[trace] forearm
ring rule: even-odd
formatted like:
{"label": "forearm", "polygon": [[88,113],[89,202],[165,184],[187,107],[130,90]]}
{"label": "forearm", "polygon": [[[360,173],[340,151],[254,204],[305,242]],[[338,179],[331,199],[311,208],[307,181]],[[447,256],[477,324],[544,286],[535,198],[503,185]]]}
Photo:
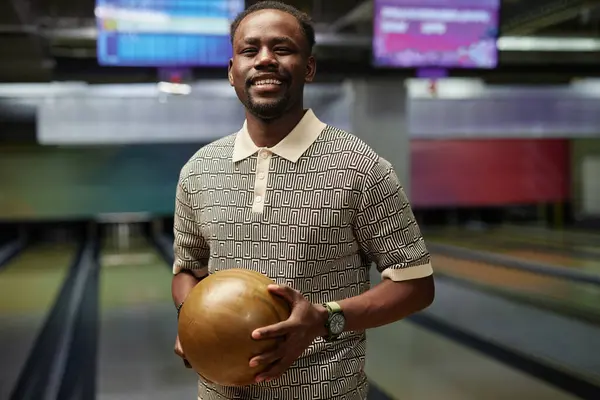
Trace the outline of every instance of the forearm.
{"label": "forearm", "polygon": [[187,298],[188,295],[200,280],[201,279],[196,278],[193,274],[186,271],[183,271],[173,276],[171,289],[173,301],[177,307],[179,305]]}
{"label": "forearm", "polygon": [[404,318],[427,307],[432,303],[434,296],[434,289],[433,276],[424,278],[398,282],[386,279],[361,295],[338,301],[344,313],[346,321],[346,331],[366,330],[395,322]]}

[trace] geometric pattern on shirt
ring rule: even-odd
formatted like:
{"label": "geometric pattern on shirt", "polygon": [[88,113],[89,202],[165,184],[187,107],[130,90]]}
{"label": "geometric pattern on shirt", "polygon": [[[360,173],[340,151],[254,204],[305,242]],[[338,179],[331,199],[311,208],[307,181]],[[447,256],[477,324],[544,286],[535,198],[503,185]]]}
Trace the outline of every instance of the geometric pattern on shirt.
{"label": "geometric pattern on shirt", "polygon": [[[356,136],[328,125],[296,163],[274,155],[269,165],[267,189],[262,212],[253,212],[252,207],[257,158],[256,154],[235,163],[231,160],[235,141],[235,134],[227,136],[200,149],[182,168],[176,194],[174,234],[174,273],[183,268],[193,270],[199,276],[230,268],[247,268],[260,272],[280,284],[286,284],[300,291],[310,302],[318,304],[359,295],[370,288],[369,271],[373,262],[379,271],[419,269],[430,265],[430,256],[404,191],[392,166]],[[230,399],[320,399],[365,400],[368,386],[364,371],[366,348],[366,332],[344,332],[337,342],[328,343],[318,338],[279,380],[238,388],[223,387],[199,380],[198,396],[203,400]]]}

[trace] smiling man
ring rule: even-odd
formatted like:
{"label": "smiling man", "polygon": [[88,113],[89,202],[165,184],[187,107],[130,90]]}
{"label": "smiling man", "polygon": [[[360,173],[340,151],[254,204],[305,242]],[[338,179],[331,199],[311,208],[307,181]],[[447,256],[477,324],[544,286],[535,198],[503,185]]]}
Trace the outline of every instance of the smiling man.
{"label": "smiling man", "polygon": [[[249,365],[263,364],[269,366],[266,372],[256,377],[256,383],[246,387],[223,387],[199,378],[198,399],[292,399],[365,400],[369,386],[364,370],[366,351],[366,330],[394,322],[430,306],[434,297],[433,272],[428,251],[405,194],[393,167],[356,136],[322,122],[303,102],[304,86],[315,78],[316,62],[312,54],[316,36],[309,17],[291,7],[277,2],[265,1],[250,7],[233,22],[231,33],[234,54],[229,66],[229,80],[246,111],[246,120],[239,131],[203,147],[182,168],[176,194],[174,256],[172,294],[178,311],[193,287],[206,275],[228,268],[247,268],[260,272],[278,282],[270,290],[288,301],[293,309],[290,318],[280,324],[260,328],[251,335],[257,340],[278,337],[282,339],[277,349],[249,360]],[[368,273],[373,265],[381,274],[383,282],[371,288]],[[174,351],[185,360],[177,338]]]}

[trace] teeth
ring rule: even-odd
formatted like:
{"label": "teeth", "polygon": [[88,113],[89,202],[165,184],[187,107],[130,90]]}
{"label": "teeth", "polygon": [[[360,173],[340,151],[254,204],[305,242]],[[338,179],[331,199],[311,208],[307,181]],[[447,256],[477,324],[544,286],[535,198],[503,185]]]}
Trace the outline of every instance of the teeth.
{"label": "teeth", "polygon": [[253,84],[257,86],[264,85],[272,84],[275,85],[281,85],[281,82],[277,80],[273,79],[265,79],[267,80],[263,80],[257,81]]}

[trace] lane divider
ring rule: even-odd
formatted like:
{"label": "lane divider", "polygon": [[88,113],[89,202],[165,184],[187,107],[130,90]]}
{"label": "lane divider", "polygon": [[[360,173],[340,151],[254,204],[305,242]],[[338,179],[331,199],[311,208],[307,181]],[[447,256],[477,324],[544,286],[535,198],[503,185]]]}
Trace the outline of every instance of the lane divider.
{"label": "lane divider", "polygon": [[[597,260],[600,256],[600,251],[593,251],[588,248],[583,249],[573,245],[567,245],[560,243],[539,242],[530,237],[524,237],[520,238],[514,235],[498,236],[484,232],[468,231],[449,233],[438,233],[434,230],[429,233],[424,229],[426,236],[431,235],[432,237],[428,242],[436,242],[455,245],[461,247],[470,247],[464,242],[469,241],[482,244],[481,248],[499,247],[504,250],[518,251],[521,250],[529,250],[541,252],[546,252],[565,257],[581,260]],[[453,238],[457,236],[461,237],[457,241]]]}
{"label": "lane divider", "polygon": [[57,298],[36,340],[23,369],[11,394],[10,400],[56,400],[60,398],[59,394],[72,345],[77,317],[86,288],[86,284],[95,267],[93,262],[95,247],[94,241],[83,240],[76,253],[68,274],[64,282]]}
{"label": "lane divider", "polygon": [[598,260],[600,257],[600,252],[594,252],[571,247],[561,247],[561,245],[544,244],[534,243],[524,243],[517,240],[504,238],[500,239],[484,240],[485,243],[492,246],[496,244],[508,250],[516,251],[529,250],[551,253],[561,256],[584,260]]}
{"label": "lane divider", "polygon": [[88,242],[84,250],[75,280],[73,284],[73,289],[71,297],[67,307],[67,314],[63,326],[63,331],[61,335],[57,352],[56,360],[53,367],[50,372],[50,376],[49,383],[43,398],[47,400],[54,400],[59,398],[58,394],[66,368],[70,348],[75,329],[74,330],[78,312],[84,293],[86,282],[93,269],[93,243]]}
{"label": "lane divider", "polygon": [[591,284],[600,286],[600,275],[571,269],[573,268],[537,262],[529,261],[485,251],[475,250],[462,247],[434,242],[428,242],[428,249],[433,253],[466,260],[482,262],[494,266],[509,268],[522,271],[526,271],[576,282]]}
{"label": "lane divider", "polygon": [[469,289],[491,294],[512,301],[518,302],[528,306],[534,307],[540,310],[549,312],[571,318],[594,325],[600,326],[600,313],[595,310],[587,310],[550,298],[539,297],[536,295],[529,295],[525,292],[521,292],[517,290],[494,283],[494,284],[483,283],[468,279],[468,277],[453,275],[445,271],[436,271],[436,278],[446,280]]}
{"label": "lane divider", "polygon": [[100,263],[99,259],[100,243],[95,241],[92,245],[92,254],[89,261],[91,267],[83,291],[73,328],[72,338],[64,368],[64,372],[56,398],[62,400],[79,399],[92,400],[96,398],[96,379],[99,324],[99,297]]}
{"label": "lane divider", "polygon": [[448,323],[425,312],[409,316],[407,320],[416,325],[454,341],[511,367],[568,392],[582,399],[589,400],[595,400],[600,399],[600,388],[592,383],[562,371],[512,349],[497,344],[468,332],[460,327]]}
{"label": "lane divider", "polygon": [[0,271],[13,259],[25,249],[27,243],[25,239],[16,239],[11,241],[0,248]]}

